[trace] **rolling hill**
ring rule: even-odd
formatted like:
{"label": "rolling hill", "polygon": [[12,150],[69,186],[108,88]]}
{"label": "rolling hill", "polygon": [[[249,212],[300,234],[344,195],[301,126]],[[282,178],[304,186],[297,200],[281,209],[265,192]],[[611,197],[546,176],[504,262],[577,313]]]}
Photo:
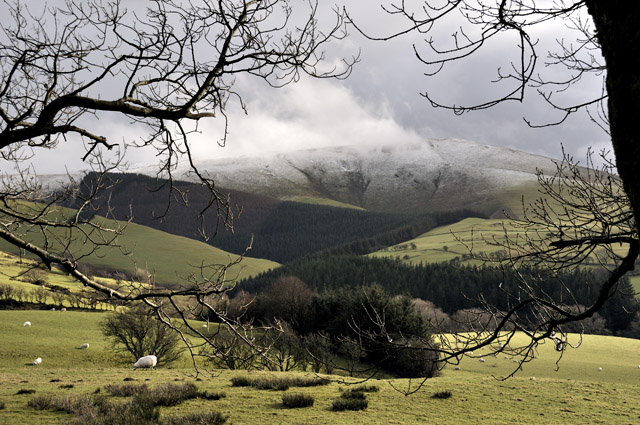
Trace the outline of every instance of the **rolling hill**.
{"label": "rolling hill", "polygon": [[[121,248],[101,248],[82,259],[81,263],[97,268],[112,270],[123,270],[130,274],[136,273],[136,269],[146,270],[153,276],[156,283],[168,286],[175,286],[181,283],[192,273],[198,274],[200,265],[217,265],[228,264],[236,259],[237,255],[229,253],[199,241],[171,234],[133,223],[126,226],[124,234],[118,237],[117,243]],[[280,264],[271,261],[246,257],[240,264],[228,270],[228,279],[232,279],[251,276],[276,267]],[[87,255],[90,248],[83,244],[81,240],[75,240],[71,248],[77,255]],[[0,250],[17,255],[19,253],[17,248],[1,239]],[[27,239],[37,244],[43,244],[42,235],[36,232],[28,234]],[[55,251],[58,247],[54,244],[51,248]]]}

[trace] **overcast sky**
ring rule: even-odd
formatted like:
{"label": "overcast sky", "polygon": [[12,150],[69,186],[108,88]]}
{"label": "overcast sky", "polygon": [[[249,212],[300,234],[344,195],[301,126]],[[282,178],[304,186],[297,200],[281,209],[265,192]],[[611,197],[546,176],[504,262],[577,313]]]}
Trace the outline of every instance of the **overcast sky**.
{"label": "overcast sky", "polygon": [[[303,79],[299,82],[280,89],[273,89],[257,79],[238,77],[235,87],[248,106],[248,116],[237,108],[230,108],[229,136],[225,148],[220,148],[212,142],[220,138],[221,121],[211,120],[201,123],[201,133],[194,138],[195,152],[200,160],[241,155],[261,155],[265,151],[271,151],[341,145],[420,142],[432,138],[461,138],[488,144],[507,147],[557,158],[561,156],[561,143],[577,158],[583,159],[588,146],[598,149],[609,147],[608,136],[594,124],[584,112],[577,113],[560,126],[541,129],[528,128],[523,116],[537,123],[553,122],[560,116],[543,103],[534,90],[530,90],[524,103],[510,102],[485,111],[472,112],[458,116],[444,109],[433,109],[421,94],[427,91],[443,103],[460,104],[489,99],[499,90],[507,89],[491,83],[499,67],[508,67],[510,61],[519,59],[515,40],[506,38],[487,46],[470,60],[453,64],[444,69],[436,78],[424,77],[425,68],[415,58],[412,45],[425,52],[424,35],[412,34],[385,42],[368,41],[352,28],[350,37],[330,47],[328,54],[331,60],[360,53],[361,61],[356,65],[350,78],[344,81]],[[383,13],[372,0],[344,0],[352,17],[371,35],[384,36],[405,24]],[[56,173],[64,170],[63,164],[73,171],[82,167],[77,149],[63,145],[37,164],[38,173]],[[131,140],[139,136],[126,119],[106,116],[98,124],[98,131],[114,140]],[[603,79],[599,76],[565,92],[558,100],[566,104],[597,96],[601,89]],[[540,38],[539,51],[545,55],[547,47],[553,49],[556,37],[573,37],[572,32],[566,32],[562,22],[541,27],[534,36]],[[155,159],[150,152],[135,152],[131,150],[127,153],[129,163],[151,162]],[[446,41],[456,23],[445,23],[444,27],[435,29],[435,35]],[[542,71],[554,73],[554,69],[540,67]]]}

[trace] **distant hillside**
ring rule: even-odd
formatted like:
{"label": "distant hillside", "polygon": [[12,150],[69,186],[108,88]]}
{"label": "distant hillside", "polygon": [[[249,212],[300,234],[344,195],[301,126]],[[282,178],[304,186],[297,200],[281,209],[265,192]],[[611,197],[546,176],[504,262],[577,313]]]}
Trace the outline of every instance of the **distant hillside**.
{"label": "distant hillside", "polygon": [[[75,238],[70,248],[82,264],[101,269],[114,270],[122,270],[133,276],[137,270],[147,271],[153,276],[156,283],[166,286],[176,286],[186,282],[186,278],[192,273],[199,274],[199,267],[203,265],[220,265],[229,264],[238,256],[192,239],[178,236],[133,223],[127,226],[123,235],[118,237],[117,243],[121,248],[115,247],[110,249],[105,246],[90,254],[91,247],[83,245],[81,240]],[[234,266],[227,274],[227,279],[244,278],[278,267],[278,263],[266,260],[251,258],[245,258],[240,265]],[[0,250],[18,255],[19,251],[16,247],[0,239]],[[43,244],[42,233],[34,232],[26,235],[26,239],[39,245]],[[61,252],[61,248],[56,240],[51,237],[49,249],[55,252]],[[105,220],[97,216],[95,220]],[[50,229],[52,233],[57,229]]]}
{"label": "distant hillside", "polygon": [[[536,169],[554,171],[555,167],[549,158],[504,148],[490,146],[463,140],[449,139],[445,140],[430,140],[420,144],[404,145],[399,143],[373,147],[351,146],[296,151],[269,156],[202,161],[198,166],[205,171],[222,187],[283,199],[298,197],[324,198],[357,206],[373,211],[392,213],[414,214],[461,209],[472,209],[488,215],[501,215],[502,209],[517,209],[522,193],[536,191]],[[140,167],[137,172],[152,173]]]}
{"label": "distant hillside", "polygon": [[[208,244],[233,253],[241,254],[254,236],[249,256],[257,258],[263,258],[282,263],[321,251],[345,254],[366,254],[417,236],[440,224],[451,223],[470,216],[478,216],[476,212],[466,210],[447,213],[413,215],[372,212],[355,208],[340,208],[332,206],[276,200],[272,198],[229,190],[230,202],[243,212],[235,219],[233,233],[220,228],[217,235],[208,240]],[[174,182],[175,190],[185,194],[188,204],[175,201],[176,194],[170,194],[168,182],[137,174],[111,174],[109,179],[120,182],[94,202],[95,214],[109,214],[119,220],[126,220],[132,217],[133,222],[174,234],[201,240],[197,216],[209,201],[208,193],[195,183]],[[215,233],[216,215],[213,209],[205,214],[208,235]],[[93,187],[94,174],[88,174],[83,181],[83,188]],[[167,210],[168,199],[172,199],[171,207]]]}

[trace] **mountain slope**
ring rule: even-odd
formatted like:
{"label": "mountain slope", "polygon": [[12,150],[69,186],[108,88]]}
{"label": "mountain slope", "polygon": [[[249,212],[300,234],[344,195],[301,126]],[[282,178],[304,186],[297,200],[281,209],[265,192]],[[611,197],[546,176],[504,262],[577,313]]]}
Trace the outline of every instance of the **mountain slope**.
{"label": "mountain slope", "polygon": [[[77,257],[87,255],[79,262],[99,269],[122,270],[133,276],[138,270],[143,270],[153,275],[155,283],[171,287],[186,283],[186,278],[193,273],[198,277],[201,265],[226,265],[237,259],[237,255],[224,251],[196,240],[174,235],[130,222],[116,243],[122,248],[100,248],[91,254],[91,246],[83,244],[81,239],[74,240],[70,248]],[[252,258],[244,258],[240,264],[233,267],[227,272],[227,279],[244,278],[278,267],[278,263],[267,260]],[[35,232],[26,234],[26,239],[38,245],[43,245],[42,233]],[[19,249],[0,239],[0,250],[18,255]],[[55,238],[50,238],[50,249],[56,252],[61,249]],[[55,233],[57,229],[51,229],[51,233]]]}
{"label": "mountain slope", "polygon": [[[212,177],[220,187],[249,192],[281,199],[306,196],[324,198],[353,205],[374,211],[416,214],[465,208],[477,210],[489,215],[517,206],[521,193],[534,190],[537,182],[536,169],[554,170],[555,166],[549,158],[504,148],[490,146],[464,140],[448,139],[426,141],[420,144],[390,144],[386,146],[356,146],[303,150],[252,158],[238,158],[203,161],[197,165]],[[151,172],[138,168],[138,172]]]}

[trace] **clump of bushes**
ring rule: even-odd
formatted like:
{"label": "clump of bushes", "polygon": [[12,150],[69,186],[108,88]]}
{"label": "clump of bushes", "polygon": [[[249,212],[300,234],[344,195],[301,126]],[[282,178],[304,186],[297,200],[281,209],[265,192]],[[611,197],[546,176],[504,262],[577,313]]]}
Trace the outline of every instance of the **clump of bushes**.
{"label": "clump of bushes", "polygon": [[32,398],[29,402],[28,406],[41,410],[52,410],[66,412],[75,415],[75,423],[85,425],[127,425],[131,424],[144,425],[202,425],[206,424],[221,425],[227,421],[227,417],[215,412],[204,412],[196,413],[185,416],[171,416],[160,420],[159,406],[174,406],[186,400],[198,397],[212,397],[208,392],[200,392],[194,384],[188,383],[183,385],[167,384],[151,389],[145,385],[133,386],[108,386],[107,391],[114,395],[132,394],[132,396],[126,403],[110,401],[108,396],[97,394],[72,398],[68,396],[63,397],[41,396]]}
{"label": "clump of bushes", "polygon": [[36,392],[35,390],[31,389],[21,389],[17,391],[16,395],[28,394],[32,394]]}
{"label": "clump of bushes", "polygon": [[210,400],[219,400],[226,397],[226,393],[222,392],[213,393],[206,391],[200,393],[199,397],[203,399]]}
{"label": "clump of bushes", "polygon": [[446,390],[444,391],[437,392],[432,395],[432,398],[445,399],[447,399],[451,397],[452,395],[451,391]]}
{"label": "clump of bushes", "polygon": [[285,393],[282,397],[282,403],[284,407],[291,408],[300,408],[309,407],[313,406],[315,400],[312,396],[304,394],[298,393]]}
{"label": "clump of bushes", "polygon": [[105,386],[105,390],[114,396],[127,397],[138,395],[142,397],[148,397],[155,406],[174,406],[181,403],[186,400],[202,397],[205,393],[199,391],[196,385],[192,383],[188,383],[181,385],[168,383],[149,390],[146,384],[134,385],[127,384],[123,385],[118,385],[112,384]]}
{"label": "clump of bushes", "polygon": [[353,389],[348,389],[341,394],[341,398],[350,399],[366,399],[366,396],[364,392],[355,390]]}
{"label": "clump of bushes", "polygon": [[73,413],[82,410],[87,405],[92,403],[92,398],[84,396],[76,397],[65,396],[59,397],[55,397],[51,395],[35,396],[27,402],[28,406],[40,410],[50,410],[68,413]]}
{"label": "clump of bushes", "polygon": [[148,388],[146,384],[136,385],[125,384],[125,385],[109,384],[105,386],[105,390],[110,394],[114,396],[124,397],[128,397],[133,396],[138,393],[148,391]]}
{"label": "clump of bushes", "polygon": [[342,411],[349,410],[354,411],[363,410],[368,407],[368,401],[366,395],[363,391],[358,391],[354,389],[350,389],[343,392],[339,398],[333,401],[332,406],[332,411]]}
{"label": "clump of bushes", "polygon": [[168,407],[177,405],[187,400],[199,398],[201,394],[196,385],[192,383],[187,383],[180,385],[170,383],[159,386],[150,391],[142,393],[142,395],[149,396],[155,406],[164,406]]}
{"label": "clump of bushes", "polygon": [[368,406],[368,400],[364,399],[348,398],[341,398],[333,401],[332,406],[332,411],[344,411],[346,410],[357,411],[366,409]]}
{"label": "clump of bushes", "polygon": [[216,412],[203,412],[201,413],[194,413],[184,416],[171,416],[164,418],[161,422],[162,425],[220,425],[225,424],[229,417]]}
{"label": "clump of bushes", "polygon": [[232,386],[239,387],[253,387],[258,389],[275,390],[285,391],[291,387],[306,387],[326,385],[330,382],[327,380],[315,378],[295,377],[257,377],[239,376],[231,379]]}

